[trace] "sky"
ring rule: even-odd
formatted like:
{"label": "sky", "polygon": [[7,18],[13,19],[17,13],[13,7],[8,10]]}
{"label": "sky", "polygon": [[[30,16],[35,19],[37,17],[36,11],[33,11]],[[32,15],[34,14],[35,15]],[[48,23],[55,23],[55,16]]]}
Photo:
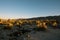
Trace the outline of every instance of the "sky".
{"label": "sky", "polygon": [[60,15],[60,0],[0,0],[0,18],[30,18],[35,17],[48,16]]}

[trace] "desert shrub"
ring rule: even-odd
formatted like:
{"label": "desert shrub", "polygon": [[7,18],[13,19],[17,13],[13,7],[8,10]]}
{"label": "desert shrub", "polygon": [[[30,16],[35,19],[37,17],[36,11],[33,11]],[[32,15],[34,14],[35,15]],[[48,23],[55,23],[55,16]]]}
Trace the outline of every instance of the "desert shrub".
{"label": "desert shrub", "polygon": [[7,23],[5,27],[4,25],[4,29],[12,29],[13,25],[14,24],[9,23],[8,25]]}

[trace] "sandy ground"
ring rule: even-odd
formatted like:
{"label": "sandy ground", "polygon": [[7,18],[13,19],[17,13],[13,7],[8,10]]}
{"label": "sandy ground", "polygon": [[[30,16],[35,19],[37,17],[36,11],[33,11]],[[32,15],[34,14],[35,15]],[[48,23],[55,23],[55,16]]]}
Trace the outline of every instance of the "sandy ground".
{"label": "sandy ground", "polygon": [[0,27],[0,40],[60,40],[60,29],[56,29],[50,28],[46,31],[38,31],[34,32],[34,31],[27,33],[31,36],[28,38],[27,39],[26,34],[22,35],[22,36],[18,34],[14,34],[16,35],[12,34],[12,36],[10,36],[8,35],[19,30],[16,29],[19,27],[16,27],[11,30],[3,29],[3,27]]}
{"label": "sandy ground", "polygon": [[34,40],[60,40],[60,29],[49,29],[49,31],[47,32],[41,32],[43,31],[39,32],[34,33],[36,34],[31,34],[31,39]]}

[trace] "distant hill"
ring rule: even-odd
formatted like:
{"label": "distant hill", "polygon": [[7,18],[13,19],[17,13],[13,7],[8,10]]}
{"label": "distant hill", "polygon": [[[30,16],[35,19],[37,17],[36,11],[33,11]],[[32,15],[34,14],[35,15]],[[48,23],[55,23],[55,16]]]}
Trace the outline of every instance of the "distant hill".
{"label": "distant hill", "polygon": [[52,20],[57,20],[60,24],[60,15],[56,16],[52,16],[40,17],[29,18],[26,20],[47,20],[45,19]]}
{"label": "distant hill", "polygon": [[40,17],[28,18],[31,20],[32,19],[39,20],[37,19],[43,20],[47,19],[52,20],[50,19],[55,20],[53,19],[59,20],[60,19],[60,15],[58,16],[52,16]]}

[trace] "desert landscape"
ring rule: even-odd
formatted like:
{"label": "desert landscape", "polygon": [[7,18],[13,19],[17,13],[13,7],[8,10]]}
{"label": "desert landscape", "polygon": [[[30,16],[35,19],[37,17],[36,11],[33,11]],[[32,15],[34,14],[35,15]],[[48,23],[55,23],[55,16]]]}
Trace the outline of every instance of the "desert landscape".
{"label": "desert landscape", "polygon": [[0,40],[60,40],[60,0],[0,0]]}
{"label": "desert landscape", "polygon": [[60,40],[60,16],[48,16],[46,17],[38,17],[25,19],[0,19],[0,40]]}

